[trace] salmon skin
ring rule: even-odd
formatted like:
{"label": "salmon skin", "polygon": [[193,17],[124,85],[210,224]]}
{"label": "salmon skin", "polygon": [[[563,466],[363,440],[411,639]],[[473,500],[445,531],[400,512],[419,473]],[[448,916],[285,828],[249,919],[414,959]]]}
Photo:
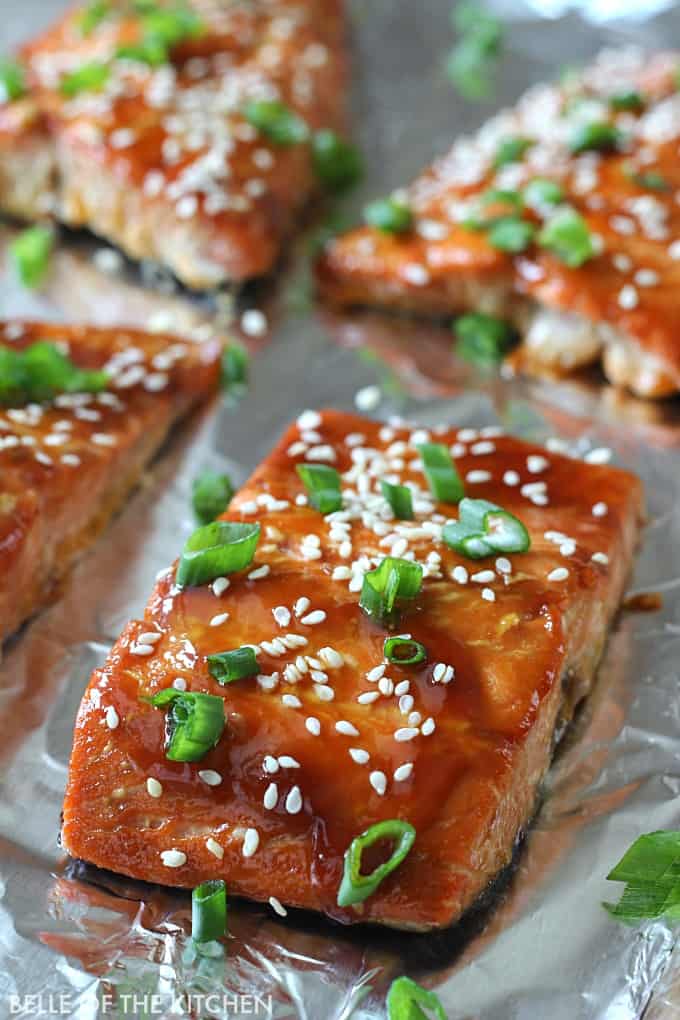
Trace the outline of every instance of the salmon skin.
{"label": "salmon skin", "polygon": [[[199,27],[170,49],[168,60],[150,64],[136,56],[145,26],[131,11],[132,4],[120,0],[109,5],[108,14],[85,32],[82,23],[90,4],[73,7],[56,25],[24,47],[18,58],[25,64],[30,93],[0,107],[0,207],[28,220],[51,215],[71,226],[88,228],[137,259],[151,259],[168,267],[186,286],[201,290],[262,275],[272,268],[303,207],[318,190],[309,144],[277,144],[248,122],[242,114],[250,100],[279,100],[306,122],[309,129],[343,129],[346,68],[342,0],[196,0],[191,6]],[[94,65],[105,68],[100,84],[65,95],[69,75]]]}
{"label": "salmon skin", "polygon": [[[512,363],[534,373],[566,374],[600,361],[609,380],[647,398],[671,395],[680,390],[680,312],[676,296],[680,275],[680,207],[677,201],[680,178],[677,151],[680,134],[680,106],[676,77],[679,54],[663,53],[650,57],[639,50],[604,51],[593,65],[558,85],[540,85],[529,90],[513,109],[500,112],[473,137],[460,139],[399,197],[412,209],[412,229],[394,235],[366,225],[330,241],[318,264],[319,287],[328,300],[341,305],[375,305],[441,317],[475,310],[513,320],[523,339]],[[579,265],[573,249],[558,253],[541,233],[569,208],[583,218],[589,234],[590,255]],[[512,240],[521,250],[499,249],[491,231],[479,223],[501,217],[520,218],[534,229],[533,240]],[[526,188],[536,179],[559,186],[555,191]]]}
{"label": "salmon skin", "polygon": [[63,394],[46,403],[0,409],[0,577],[0,641],[17,629],[22,622],[52,598],[57,582],[118,509],[175,422],[200,400],[206,399],[219,383],[220,346],[216,342],[188,343],[171,336],[153,335],[126,328],[108,329],[71,325],[13,321],[0,323],[0,347],[21,350],[35,342],[47,340],[59,345],[80,369],[105,369],[110,379],[104,392]]}
{"label": "salmon skin", "polygon": [[[390,426],[335,411],[306,411],[232,501],[224,521],[260,523],[261,533],[253,561],[237,573],[195,586],[179,585],[176,564],[159,578],[143,618],[129,622],[103,667],[94,672],[78,712],[63,816],[62,845],[73,857],[148,882],[189,888],[209,878],[223,878],[235,895],[319,911],[345,923],[364,921],[419,931],[447,926],[456,921],[511,860],[513,846],[532,814],[538,788],[551,759],[554,736],[588,692],[630,567],[641,515],[641,486],[632,475],[611,466],[586,463],[505,436],[500,429],[420,429]],[[429,440],[448,448],[469,498],[490,500],[519,518],[530,532],[530,551],[473,561],[442,542],[442,528],[459,510],[431,496],[418,447]],[[403,861],[363,902],[338,907],[344,855],[354,838],[381,821],[395,819],[415,827],[415,842]],[[223,699],[225,728],[216,745],[192,763],[166,757],[166,714],[148,699],[170,687]],[[388,555],[422,565],[422,586],[391,630],[360,607],[364,577]],[[332,467],[339,473],[343,508],[324,516],[314,508],[296,469],[302,463]],[[249,645],[256,651],[257,673],[221,686],[206,657]],[[425,659],[411,666],[387,661],[383,643],[390,634],[407,634],[425,647]],[[411,486],[414,520],[395,520],[378,483],[383,479]]]}

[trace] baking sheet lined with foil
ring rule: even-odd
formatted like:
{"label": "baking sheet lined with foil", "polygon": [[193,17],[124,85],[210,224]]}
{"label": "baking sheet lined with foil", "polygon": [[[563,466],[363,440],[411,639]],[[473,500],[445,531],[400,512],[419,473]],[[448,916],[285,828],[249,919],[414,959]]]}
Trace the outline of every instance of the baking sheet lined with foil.
{"label": "baking sheet lined with foil", "polygon": [[[672,932],[659,923],[632,930],[613,923],[600,904],[620,892],[603,877],[639,833],[679,826],[680,760],[680,408],[677,403],[652,405],[617,394],[594,378],[559,383],[503,379],[460,364],[450,354],[450,330],[366,313],[339,316],[310,303],[309,254],[320,223],[312,223],[275,279],[239,297],[240,308],[262,307],[270,323],[267,337],[245,339],[252,351],[251,386],[239,399],[227,394],[197,414],[172,437],[125,509],[65,583],[60,600],[7,645],[0,670],[0,997],[19,1016],[119,1017],[144,1015],[135,1004],[145,1000],[149,1016],[266,1016],[270,996],[273,1017],[315,1020],[384,1020],[384,995],[392,977],[405,973],[437,991],[451,1020],[662,1020],[680,1015],[680,965]],[[640,474],[647,488],[649,520],[629,591],[662,593],[663,605],[657,613],[622,612],[612,633],[595,690],[558,750],[538,816],[515,864],[485,908],[452,931],[426,936],[338,926],[296,911],[282,921],[267,907],[230,901],[227,958],[196,963],[186,952],[190,931],[190,897],[82,867],[63,858],[57,840],[74,716],[91,670],[101,663],[126,620],[142,612],[156,573],[172,561],[192,528],[190,482],[202,468],[224,469],[240,484],[289,423],[305,406],[353,409],[356,393],[377,385],[375,416],[403,415],[430,426],[440,422],[472,426],[501,422],[511,433],[535,440],[558,434],[578,456],[592,446],[611,446],[616,462]],[[472,130],[500,101],[471,105],[457,98],[443,70],[452,39],[449,2],[413,5],[403,0],[356,1],[353,20],[355,126],[369,169],[361,192],[344,203],[339,215],[355,216],[366,196],[385,193],[410,178],[459,131]],[[164,274],[93,256],[104,245],[82,236],[66,235],[39,296],[20,290],[8,265],[0,279],[0,314],[128,324],[201,337],[238,332],[232,296],[195,298],[174,288]],[[676,6],[642,20],[601,21],[595,27],[576,11],[557,18],[540,18],[550,4],[513,5],[496,95],[509,103],[529,84],[590,57],[602,44],[680,45],[680,11]],[[4,0],[0,51],[46,23],[64,5],[56,0]],[[635,16],[663,5],[638,3],[625,8]]]}

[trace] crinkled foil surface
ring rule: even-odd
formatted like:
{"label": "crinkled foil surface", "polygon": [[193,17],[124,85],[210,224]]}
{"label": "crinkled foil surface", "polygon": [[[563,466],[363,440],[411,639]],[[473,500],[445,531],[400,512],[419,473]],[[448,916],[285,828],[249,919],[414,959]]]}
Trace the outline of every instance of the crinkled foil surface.
{"label": "crinkled foil surface", "polygon": [[[174,435],[121,515],[64,585],[61,599],[10,643],[0,666],[0,1015],[28,1017],[273,1017],[312,1020],[384,1020],[384,995],[391,978],[404,972],[437,991],[451,1020],[656,1020],[680,1016],[680,966],[671,931],[655,923],[636,930],[614,924],[599,904],[618,895],[604,876],[635,837],[646,830],[678,827],[680,817],[680,408],[677,403],[652,406],[617,395],[593,380],[557,384],[482,378],[454,361],[446,329],[371,316],[333,317],[309,302],[309,236],[272,282],[239,299],[243,307],[265,307],[272,329],[253,351],[252,382],[245,398],[222,398]],[[489,908],[452,932],[428,937],[334,927],[317,917],[293,914],[282,922],[267,908],[232,902],[227,961],[188,959],[189,897],[76,866],[61,854],[57,839],[74,716],[91,669],[102,662],[125,620],[141,613],[157,571],[171,562],[191,528],[189,485],[200,468],[221,467],[241,483],[300,409],[327,405],[351,409],[358,388],[380,386],[379,417],[401,414],[425,423],[503,424],[513,433],[536,439],[559,434],[578,455],[591,445],[612,447],[616,461],[640,474],[647,486],[649,519],[630,592],[661,592],[664,606],[654,613],[623,612],[612,634],[595,691],[561,745],[548,779],[545,800],[512,874]],[[352,217],[368,194],[382,194],[409,178],[460,130],[468,130],[531,83],[590,57],[602,44],[680,45],[680,9],[662,0],[499,3],[510,27],[495,100],[473,106],[457,98],[443,70],[452,39],[449,0],[355,0],[353,14],[355,124],[369,166],[365,186],[342,211]],[[102,245],[84,237],[68,237],[56,255],[48,284],[38,297],[21,291],[7,266],[0,278],[0,314],[139,324],[201,337],[212,330],[229,333],[230,298],[191,298],[151,269],[100,273],[91,257]],[[64,6],[60,0],[0,0],[0,51],[44,25]]]}

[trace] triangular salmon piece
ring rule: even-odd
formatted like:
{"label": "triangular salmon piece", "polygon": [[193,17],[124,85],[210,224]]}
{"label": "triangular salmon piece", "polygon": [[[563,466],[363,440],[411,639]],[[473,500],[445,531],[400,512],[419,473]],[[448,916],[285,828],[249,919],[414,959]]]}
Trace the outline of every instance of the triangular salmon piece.
{"label": "triangular salmon piece", "polygon": [[14,406],[0,407],[0,562],[5,583],[0,588],[0,642],[53,596],[55,586],[82,550],[96,537],[123,502],[175,422],[214,390],[218,383],[220,346],[214,341],[196,345],[171,336],[153,335],[126,328],[113,329],[14,321],[0,323],[0,359],[4,351],[20,352],[46,340],[68,355],[73,364],[84,370],[106,370],[108,382],[99,393],[58,393],[41,403],[12,402]]}
{"label": "triangular salmon piece", "polygon": [[346,87],[344,20],[340,0],[281,0],[275,3],[198,0],[190,5],[174,5],[164,14],[167,51],[155,57],[150,33],[163,13],[130,15],[131,3],[110,3],[99,21],[87,22],[88,4],[71,9],[55,26],[21,51],[29,93],[0,109],[0,206],[30,219],[50,213],[71,226],[84,226],[117,245],[135,259],[151,259],[166,266],[185,284],[198,290],[261,275],[271,270],[302,209],[319,188],[309,142],[274,140],[243,117],[244,108],[252,100],[279,101],[312,131],[343,128]]}
{"label": "triangular salmon piece", "polygon": [[[567,373],[600,360],[609,379],[643,396],[664,396],[680,390],[680,310],[675,296],[680,282],[680,227],[678,144],[680,137],[680,103],[677,90],[678,54],[649,55],[628,49],[604,52],[592,66],[558,85],[532,87],[514,108],[498,114],[473,137],[462,139],[397,198],[412,214],[411,228],[396,234],[365,225],[329,243],[319,265],[320,288],[329,299],[340,304],[376,305],[439,316],[478,311],[514,321],[523,339],[514,361],[532,372]],[[491,227],[502,218],[507,222],[496,234]],[[508,220],[523,225],[508,229]]]}
{"label": "triangular salmon piece", "polygon": [[[363,919],[415,930],[450,925],[511,860],[514,845],[534,811],[538,787],[550,761],[554,738],[589,688],[630,567],[640,519],[641,490],[636,478],[617,468],[583,462],[504,436],[499,429],[427,430],[387,426],[337,411],[304,412],[237,496],[222,520],[261,529],[253,559],[234,574],[214,576],[217,564],[189,585],[185,571],[207,566],[194,538],[186,556],[159,579],[143,618],[130,623],[88,686],[77,718],[63,819],[62,844],[73,857],[146,881],[189,888],[208,878],[225,878],[231,894],[321,911],[347,923]],[[423,470],[421,443],[445,444],[470,498],[490,500],[523,521],[530,535],[530,550],[469,560],[442,542],[442,527],[459,509],[432,497]],[[345,851],[369,827],[387,821],[390,834],[415,830],[415,841],[399,866],[363,899],[350,903],[341,892]],[[391,630],[363,609],[365,576],[389,555],[422,574],[421,591],[402,598]],[[192,761],[171,760],[177,735],[168,706],[188,692],[189,701],[208,694],[217,728]],[[304,463],[339,471],[343,508],[325,515],[315,509],[296,468]],[[424,646],[426,656],[410,666],[385,660],[384,641],[403,633]],[[394,520],[380,481],[411,485],[414,520]],[[254,654],[258,665],[231,683],[206,657],[240,649],[244,661]],[[382,862],[368,854],[361,874]]]}

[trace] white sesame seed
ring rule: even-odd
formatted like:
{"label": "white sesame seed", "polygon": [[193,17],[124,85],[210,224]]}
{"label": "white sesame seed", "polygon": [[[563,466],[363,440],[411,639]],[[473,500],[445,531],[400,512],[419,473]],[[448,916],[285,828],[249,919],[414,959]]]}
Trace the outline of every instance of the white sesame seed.
{"label": "white sesame seed", "polygon": [[270,896],[268,901],[275,913],[282,917],[286,917],[288,912],[278,899],[278,898],[274,896]]}
{"label": "white sesame seed", "polygon": [[141,657],[152,655],[155,650],[154,646],[150,644],[144,644],[132,643],[129,648],[131,654]]}
{"label": "white sesame seed", "polygon": [[548,580],[557,582],[562,581],[567,579],[569,575],[569,570],[565,567],[557,567],[550,572],[547,577]]}
{"label": "white sesame seed", "polygon": [[319,427],[322,422],[322,417],[317,411],[311,410],[304,410],[297,419],[297,425],[300,430],[314,429]]}
{"label": "white sesame seed", "polygon": [[330,668],[341,668],[344,664],[344,658],[338,651],[331,647],[326,646],[319,650],[319,656],[326,664]]}
{"label": "white sesame seed", "polygon": [[302,703],[298,697],[294,695],[290,694],[284,694],[281,698],[282,703],[285,707],[296,708],[302,708]]}
{"label": "white sesame seed", "polygon": [[407,680],[403,680],[396,685],[394,689],[394,693],[398,698],[409,692],[410,686],[410,682]]}
{"label": "white sesame seed", "polygon": [[161,783],[153,777],[148,777],[146,781],[146,788],[149,795],[156,799],[161,797],[163,792],[163,788]]}
{"label": "white sesame seed", "polygon": [[569,539],[560,545],[559,550],[560,554],[564,556],[571,556],[575,553],[576,549],[576,544],[573,540]]}
{"label": "white sesame seed", "polygon": [[335,728],[338,733],[349,736],[359,736],[359,731],[353,724],[345,720],[340,720],[335,724]]}
{"label": "white sesame seed", "polygon": [[281,755],[278,759],[279,765],[284,768],[299,768],[300,764],[295,758],[289,755]]}
{"label": "white sesame seed", "polygon": [[605,565],[609,564],[609,558],[607,554],[603,552],[596,552],[592,555],[591,559],[595,562]]}
{"label": "white sesame seed", "polygon": [[224,855],[224,849],[213,837],[209,837],[206,841],[206,847],[209,852],[218,859],[222,860]]}
{"label": "white sesame seed", "polygon": [[585,462],[598,465],[609,463],[612,455],[612,452],[609,448],[601,447],[590,450],[583,458]]}
{"label": "white sesame seed", "polygon": [[378,686],[380,693],[387,697],[391,696],[394,690],[394,684],[391,678],[384,676],[378,682]]}
{"label": "white sesame seed", "polygon": [[222,776],[217,771],[209,769],[204,770],[199,770],[198,773],[199,778],[207,785],[212,787],[219,786],[222,782]]}
{"label": "white sesame seed", "polygon": [[413,771],[414,765],[412,762],[401,764],[397,769],[396,768],[392,776],[396,782],[404,781],[409,778]]}
{"label": "white sesame seed", "polygon": [[419,730],[413,727],[403,727],[396,730],[394,734],[395,741],[404,742],[412,740],[419,734]]}
{"label": "white sesame seed", "polygon": [[385,793],[387,785],[387,776],[381,771],[372,771],[369,776],[369,782],[375,791],[379,796],[383,796]]}
{"label": "white sesame seed", "polygon": [[360,694],[357,698],[357,702],[361,704],[370,704],[374,702],[380,698],[380,691],[368,691]]}
{"label": "white sesame seed", "polygon": [[183,866],[186,862],[187,858],[185,853],[174,849],[171,849],[160,852],[162,864],[166,867],[171,868],[178,868]]}
{"label": "white sesame seed", "polygon": [[452,570],[451,575],[454,581],[458,583],[463,585],[467,583],[469,577],[467,569],[461,565],[458,565]]}
{"label": "white sesame seed", "polygon": [[472,470],[467,473],[466,477],[466,481],[472,484],[482,483],[490,481],[492,477],[490,471],[480,470]]}
{"label": "white sesame seed", "polygon": [[520,481],[520,475],[516,471],[512,470],[508,470],[504,472],[503,479],[504,484],[511,486],[517,486]]}
{"label": "white sesame seed", "polygon": [[496,599],[495,591],[487,587],[481,591],[481,597],[485,600],[493,603]]}
{"label": "white sesame seed", "polygon": [[265,772],[272,774],[276,773],[279,769],[279,763],[276,757],[270,755],[266,755],[263,761],[263,767]]}
{"label": "white sesame seed", "polygon": [[267,576],[270,572],[270,567],[268,564],[264,564],[259,567],[253,570],[247,575],[249,580],[256,580],[261,579]]}
{"label": "white sesame seed", "polygon": [[502,574],[510,574],[512,570],[512,566],[510,561],[504,557],[500,557],[496,559],[495,564],[496,569]]}
{"label": "white sesame seed", "polygon": [[187,685],[186,680],[182,677],[175,677],[172,683],[172,687],[177,690],[186,691]]}
{"label": "white sesame seed", "polygon": [[277,624],[282,627],[286,627],[289,625],[291,618],[291,612],[284,606],[278,606],[271,611]]}
{"label": "white sesame seed", "polygon": [[414,703],[414,699],[412,695],[408,694],[403,694],[399,700],[399,710],[402,715],[408,715],[412,710]]}
{"label": "white sesame seed", "polygon": [[606,516],[608,512],[608,505],[604,502],[600,501],[593,505],[591,512],[593,517],[600,518]]}
{"label": "white sesame seed", "polygon": [[153,645],[160,639],[162,635],[158,632],[154,631],[155,632],[146,632],[139,635],[137,639],[139,643],[145,644],[149,644]]}
{"label": "white sesame seed", "polygon": [[470,580],[476,583],[486,584],[495,580],[496,576],[494,570],[487,569],[475,573],[470,576]]}
{"label": "white sesame seed", "polygon": [[297,618],[306,612],[310,605],[311,604],[309,598],[302,596],[296,602],[294,606],[294,612]]}
{"label": "white sesame seed", "polygon": [[370,759],[370,754],[366,750],[359,748],[349,748],[349,755],[355,763],[362,765],[367,763]]}
{"label": "white sesame seed", "polygon": [[422,724],[421,729],[421,733],[426,736],[432,734],[436,727],[435,721],[432,717],[428,717]]}
{"label": "white sesame seed", "polygon": [[210,621],[210,627],[216,627],[220,626],[224,623],[229,619],[229,612],[223,612],[212,617]]}
{"label": "white sesame seed", "polygon": [[648,287],[655,286],[660,282],[659,274],[654,270],[642,268],[636,272],[634,278],[636,284],[643,287]]}
{"label": "white sesame seed", "polygon": [[316,684],[314,687],[314,691],[320,701],[329,701],[334,700],[335,693],[331,686]]}
{"label": "white sesame seed", "polygon": [[318,718],[310,716],[305,721],[305,726],[309,733],[315,736],[319,736],[321,731],[320,722]]}
{"label": "white sesame seed", "polygon": [[375,682],[382,678],[385,673],[386,669],[386,665],[384,663],[373,668],[366,674],[366,678],[371,682]]}
{"label": "white sesame seed", "polygon": [[272,810],[276,805],[278,801],[278,787],[276,783],[272,782],[266,788],[263,798],[263,806],[268,810]]}
{"label": "white sesame seed", "polygon": [[409,714],[407,721],[408,725],[412,727],[419,727],[422,720],[422,716],[420,712],[416,711],[411,711]]}
{"label": "white sesame seed", "polygon": [[251,857],[256,851],[259,845],[260,837],[258,831],[254,828],[247,828],[244,837],[242,848],[242,855],[247,858]]}
{"label": "white sesame seed", "polygon": [[241,330],[247,335],[253,337],[260,337],[265,335],[267,331],[268,325],[267,319],[263,312],[257,309],[249,309],[244,312],[240,320]]}
{"label": "white sesame seed", "polygon": [[311,626],[321,623],[326,619],[326,613],[322,610],[314,610],[300,619],[301,624]]}
{"label": "white sesame seed", "polygon": [[110,730],[114,730],[119,726],[120,720],[118,713],[113,705],[111,705],[106,708],[105,715],[105,721],[107,726]]}
{"label": "white sesame seed", "polygon": [[379,386],[375,385],[371,385],[361,389],[355,394],[354,401],[357,408],[362,411],[370,411],[375,409],[380,403],[382,394]]}
{"label": "white sesame seed", "polygon": [[544,456],[538,455],[531,455],[527,457],[527,468],[530,473],[535,474],[540,473],[549,467],[549,461]]}
{"label": "white sesame seed", "polygon": [[631,310],[638,306],[639,300],[638,290],[631,284],[625,284],[621,289],[618,296],[618,305],[625,310]]}
{"label": "white sesame seed", "polygon": [[298,814],[302,808],[303,804],[300,788],[296,784],[289,792],[286,798],[285,805],[286,811],[290,814]]}

